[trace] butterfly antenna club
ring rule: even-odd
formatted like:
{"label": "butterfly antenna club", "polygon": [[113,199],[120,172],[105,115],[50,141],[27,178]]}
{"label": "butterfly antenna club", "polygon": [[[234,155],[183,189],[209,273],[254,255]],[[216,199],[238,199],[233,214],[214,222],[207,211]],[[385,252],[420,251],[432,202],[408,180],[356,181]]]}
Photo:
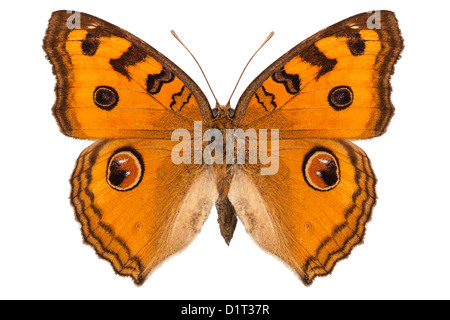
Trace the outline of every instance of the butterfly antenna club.
{"label": "butterfly antenna club", "polygon": [[248,61],[240,75],[233,90],[227,103],[228,107],[230,104],[230,102],[233,95],[244,73],[246,69],[254,57],[267,42],[271,39],[274,34],[273,30],[269,35],[264,41],[261,45],[255,52]]}
{"label": "butterfly antenna club", "polygon": [[172,35],[177,39],[184,48],[188,51],[195,61],[200,69],[204,77],[211,92],[216,102],[216,106],[220,105],[219,104],[217,99],[207,78],[201,66],[198,61],[193,54],[181,40],[174,30],[171,30]]}

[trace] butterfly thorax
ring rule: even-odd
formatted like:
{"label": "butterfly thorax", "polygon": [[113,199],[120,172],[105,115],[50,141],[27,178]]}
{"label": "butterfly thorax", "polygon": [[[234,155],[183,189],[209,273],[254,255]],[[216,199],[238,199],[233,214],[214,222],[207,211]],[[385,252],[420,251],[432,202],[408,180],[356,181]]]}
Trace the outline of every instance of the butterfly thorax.
{"label": "butterfly thorax", "polygon": [[212,128],[221,129],[219,130],[224,130],[233,128],[232,119],[232,117],[234,113],[234,109],[231,108],[229,104],[225,105],[222,105],[216,104],[216,106],[212,111],[213,117],[214,117],[212,121]]}
{"label": "butterfly thorax", "polygon": [[231,180],[232,176],[232,164],[227,164],[226,154],[227,136],[227,130],[233,128],[232,120],[230,116],[232,110],[229,105],[221,105],[217,104],[215,108],[212,110],[214,118],[211,124],[210,128],[220,130],[223,140],[218,143],[222,143],[223,156],[222,163],[214,163],[214,170],[219,191],[220,198],[226,198]]}

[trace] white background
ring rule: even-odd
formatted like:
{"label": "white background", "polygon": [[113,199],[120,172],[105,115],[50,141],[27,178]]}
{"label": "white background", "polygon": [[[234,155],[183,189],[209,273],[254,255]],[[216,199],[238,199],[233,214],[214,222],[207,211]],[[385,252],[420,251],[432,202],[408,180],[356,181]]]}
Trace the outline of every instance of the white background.
{"label": "white background", "polygon": [[[8,2],[2,5],[0,20],[2,37],[0,77],[1,81],[0,120],[1,140],[0,177],[0,298],[56,299],[394,299],[449,298],[450,272],[449,145],[449,54],[447,2],[441,1],[227,1],[83,1],[50,1]],[[405,50],[392,79],[394,104],[396,113],[386,134],[379,138],[356,142],[369,156],[379,181],[377,186],[378,200],[363,245],[356,247],[350,257],[337,265],[332,275],[317,279],[311,287],[305,287],[283,263],[262,251],[254,244],[240,223],[229,248],[225,245],[216,222],[217,213],[213,210],[202,231],[190,247],[158,268],[142,287],[136,287],[130,279],[117,276],[106,261],[98,259],[92,248],[83,244],[80,229],[69,202],[69,178],[78,155],[92,142],[72,139],[61,134],[51,113],[53,103],[55,79],[40,45],[52,10],[69,9],[90,13],[125,29],[146,41],[181,67],[196,81],[213,103],[213,99],[199,70],[184,48],[168,32],[173,28],[200,61],[220,102],[225,103],[245,63],[270,32],[275,30],[275,35],[254,59],[245,74],[232,102],[236,102],[244,88],[268,65],[296,44],[319,30],[355,14],[376,9],[388,9],[396,12],[405,41]]]}

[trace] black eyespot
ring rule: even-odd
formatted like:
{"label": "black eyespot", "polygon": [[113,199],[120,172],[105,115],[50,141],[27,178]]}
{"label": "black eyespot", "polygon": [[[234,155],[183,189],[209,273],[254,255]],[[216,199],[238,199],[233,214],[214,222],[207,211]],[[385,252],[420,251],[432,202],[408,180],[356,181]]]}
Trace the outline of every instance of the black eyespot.
{"label": "black eyespot", "polygon": [[107,183],[114,189],[120,191],[128,191],[134,189],[141,181],[143,176],[144,168],[142,156],[135,150],[131,148],[123,148],[115,151],[108,162],[107,175],[106,173]]}
{"label": "black eyespot", "polygon": [[113,88],[108,86],[99,86],[94,90],[93,99],[95,104],[100,108],[104,110],[109,111],[111,110],[117,105],[119,98],[117,91]]}
{"label": "black eyespot", "polygon": [[334,154],[328,149],[318,147],[313,149],[305,155],[303,163],[303,174],[305,180],[309,186],[318,191],[328,191],[335,188],[340,183],[340,170],[338,161]]}
{"label": "black eyespot", "polygon": [[91,56],[95,55],[99,45],[99,41],[98,40],[94,38],[86,37],[87,38],[83,40],[81,44],[82,53],[85,55]]}
{"label": "black eyespot", "polygon": [[365,42],[363,39],[357,38],[356,39],[352,39],[347,42],[347,44],[352,55],[355,56],[363,55],[366,49]]}
{"label": "black eyespot", "polygon": [[340,86],[333,88],[329,93],[328,97],[328,101],[331,107],[336,110],[339,111],[347,108],[352,104],[354,95],[353,96],[353,92],[350,87],[346,86]]}

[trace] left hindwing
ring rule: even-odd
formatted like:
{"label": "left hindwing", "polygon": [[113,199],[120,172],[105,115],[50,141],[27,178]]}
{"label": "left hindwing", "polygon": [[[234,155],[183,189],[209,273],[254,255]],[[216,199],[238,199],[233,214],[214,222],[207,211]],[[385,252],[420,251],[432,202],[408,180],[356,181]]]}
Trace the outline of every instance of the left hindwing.
{"label": "left hindwing", "polygon": [[140,285],[154,269],[170,256],[182,250],[191,243],[201,228],[217,198],[217,191],[211,171],[208,167],[201,165],[174,164],[171,158],[174,142],[145,139],[115,139],[108,141],[99,141],[84,150],[78,159],[71,180],[72,189],[71,200],[86,243],[90,244],[101,258],[108,260],[118,274],[132,277],[136,284]]}
{"label": "left hindwing", "polygon": [[141,40],[122,29],[100,19],[83,13],[58,11],[52,14],[44,41],[44,49],[54,68],[54,72],[57,77],[56,94],[57,99],[53,109],[54,114],[63,133],[72,137],[88,139],[141,137],[170,139],[172,131],[179,128],[193,128],[193,121],[202,121],[208,125],[212,117],[210,107],[205,96],[194,82],[178,67],[156,50]]}
{"label": "left hindwing", "polygon": [[364,13],[347,19],[323,30],[295,47],[270,66],[254,80],[243,94],[238,103],[234,119],[235,125],[244,128],[255,128],[280,129],[280,138],[368,138],[380,135],[385,131],[394,110],[390,97],[391,88],[389,82],[394,66],[403,48],[403,42],[394,13],[387,11],[379,11],[374,14]]}

